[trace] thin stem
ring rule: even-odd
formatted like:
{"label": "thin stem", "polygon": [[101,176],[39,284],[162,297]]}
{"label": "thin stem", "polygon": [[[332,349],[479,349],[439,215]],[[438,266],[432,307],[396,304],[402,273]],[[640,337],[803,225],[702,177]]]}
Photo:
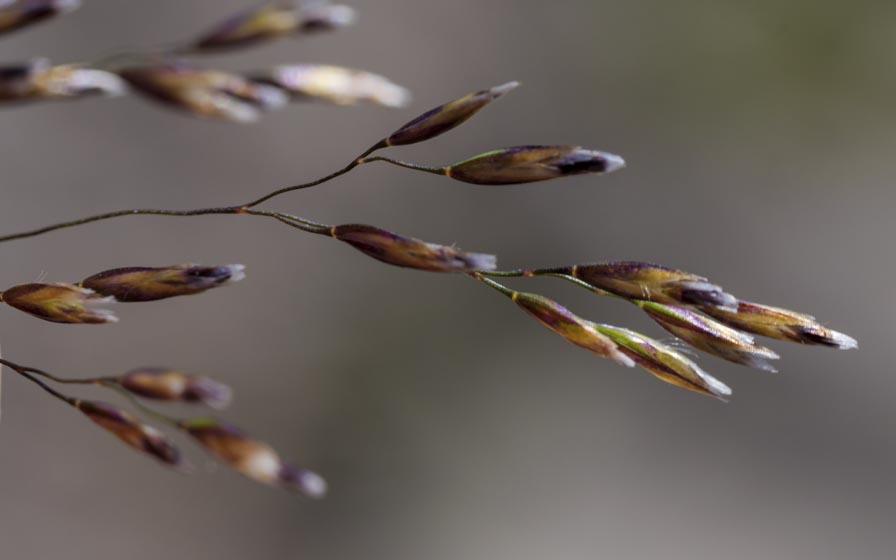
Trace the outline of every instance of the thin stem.
{"label": "thin stem", "polygon": [[240,206],[233,207],[210,208],[190,210],[135,209],[116,211],[46,226],[41,228],[0,237],[0,243],[4,242],[32,237],[58,230],[64,229],[123,216],[136,215],[154,215],[183,217],[204,215],[225,214],[239,214],[244,212]]}
{"label": "thin stem", "polygon": [[0,359],[0,363],[14,369],[43,377],[51,381],[62,384],[93,385],[99,385],[105,380],[101,378],[92,378],[70,379],[59,377],[42,370],[35,368],[12,363],[7,360]]}
{"label": "thin stem", "polygon": [[253,211],[251,209],[273,198],[289,192],[313,187],[325,183],[349,172],[361,164],[376,161],[383,161],[406,168],[441,175],[447,174],[446,168],[418,165],[382,157],[366,158],[375,151],[387,147],[388,143],[384,139],[370,147],[343,168],[324,177],[309,182],[278,189],[262,197],[241,205],[187,210],[139,209],[123,210],[105,213],[51,225],[32,230],[4,236],[0,236],[0,243],[33,237],[58,230],[74,227],[124,216],[137,215],[150,215],[184,217],[204,215],[245,214],[270,217],[289,225],[307,232],[319,234],[328,234],[331,226],[317,223],[298,217],[273,212]]}
{"label": "thin stem", "polygon": [[[134,209],[115,211],[55,224],[28,231],[4,236],[0,236],[0,243],[10,241],[33,237],[58,230],[74,227],[124,216],[139,215],[148,215],[186,217],[204,215],[247,214],[271,217],[295,227],[314,233],[323,233],[331,227],[324,224],[319,224],[296,216],[249,210],[275,197],[291,191],[308,188],[319,185],[347,173],[359,165],[366,156],[373,152],[386,146],[385,142],[379,142],[369,148],[344,168],[320,179],[306,183],[283,188],[245,204],[233,206],[184,210],[146,209]],[[285,220],[293,221],[297,223],[290,223]]]}
{"label": "thin stem", "polygon": [[0,364],[5,365],[14,371],[40,387],[46,392],[58,399],[72,406],[77,406],[77,399],[72,398],[57,391],[31,374],[34,372],[33,368],[24,367],[4,359],[0,359]]}
{"label": "thin stem", "polygon": [[257,216],[268,217],[275,219],[291,227],[310,233],[328,235],[333,226],[314,222],[295,216],[283,213],[267,211],[253,210],[245,210],[246,214]]}
{"label": "thin stem", "polygon": [[612,297],[629,301],[633,301],[628,298],[621,296],[596,287],[573,276],[566,274],[554,273],[549,272],[541,274],[537,274],[534,276],[545,276],[559,278],[570,282],[599,295]]}
{"label": "thin stem", "polygon": [[472,272],[467,275],[483,283],[509,297],[513,298],[517,293],[517,292],[495,281],[485,277],[481,272]]}
{"label": "thin stem", "polygon": [[376,157],[368,158],[364,158],[358,163],[368,163],[380,161],[389,163],[398,166],[409,169],[426,172],[443,176],[447,175],[447,170],[445,167],[429,166],[405,162],[386,157],[381,157]]}
{"label": "thin stem", "polygon": [[133,405],[142,412],[148,415],[177,427],[181,426],[180,421],[159,412],[145,405],[112,378],[93,378],[71,379],[62,378],[45,371],[35,368],[14,363],[4,359],[0,359],[0,364],[5,365],[36,384],[55,397],[73,406],[77,406],[78,399],[73,398],[60,393],[36,377],[40,376],[55,382],[64,384],[94,385],[112,390],[124,397]]}
{"label": "thin stem", "polygon": [[[519,269],[504,271],[478,271],[476,274],[481,277],[552,277],[562,279],[577,285],[599,295],[611,297],[627,301],[638,305],[641,300],[624,297],[596,287],[571,275],[559,271],[566,270],[562,268],[555,268],[551,269]],[[485,282],[485,278],[479,278]]]}
{"label": "thin stem", "polygon": [[527,277],[532,276],[532,272],[528,270],[520,269],[514,269],[516,270],[500,271],[477,271],[481,276],[496,277]]}
{"label": "thin stem", "polygon": [[126,399],[136,408],[146,415],[177,428],[181,428],[181,421],[175,418],[168,416],[153,409],[147,406],[125,389],[113,381],[109,380],[100,380],[99,385],[114,391]]}
{"label": "thin stem", "polygon": [[381,148],[386,147],[385,143],[381,141],[366,150],[343,168],[324,177],[310,182],[287,187],[279,189],[253,201],[242,205],[243,208],[253,208],[273,198],[289,192],[313,187],[329,181],[349,172],[365,161],[366,156]]}

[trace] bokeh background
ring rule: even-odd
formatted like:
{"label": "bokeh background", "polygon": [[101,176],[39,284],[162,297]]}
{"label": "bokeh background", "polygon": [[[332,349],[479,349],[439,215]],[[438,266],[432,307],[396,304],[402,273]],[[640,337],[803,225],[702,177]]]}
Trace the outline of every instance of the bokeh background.
{"label": "bokeh background", "polygon": [[[11,559],[78,558],[523,559],[890,558],[896,538],[893,344],[894,116],[896,6],[892,2],[535,0],[355,0],[361,21],[348,31],[206,59],[208,65],[240,70],[288,62],[327,62],[377,71],[413,89],[415,100],[407,110],[298,105],[249,127],[201,121],[132,98],[25,106],[0,111],[3,198],[0,231],[11,232],[95,212],[130,207],[192,207],[235,203],[279,187],[324,175],[424,109],[482,87],[518,78],[525,85],[449,135],[393,154],[420,163],[447,163],[495,147],[528,143],[578,143],[623,154],[630,164],[623,173],[507,188],[476,187],[386,166],[370,166],[321,188],[281,198],[272,207],[331,222],[361,221],[426,239],[499,254],[506,268],[620,258],[653,261],[704,274],[744,298],[805,310],[860,340],[861,350],[845,352],[772,343],[783,355],[778,376],[752,371],[705,356],[700,363],[735,389],[728,405],[671,387],[578,350],[528,319],[507,301],[469,279],[389,268],[334,242],[262,220],[236,217],[123,219],[1,246],[0,285],[37,280],[70,281],[116,266],[240,262],[249,268],[244,283],[196,297],[118,308],[122,323],[107,327],[64,327],[0,309],[4,357],[72,376],[118,373],[139,365],[170,365],[224,379],[238,391],[229,418],[330,480],[331,496],[318,504],[255,485],[193,453],[202,473],[188,477],[160,469],[27,383],[6,372],[0,438],[0,556]],[[44,55],[58,61],[93,59],[122,48],[189,38],[247,2],[238,0],[89,1],[75,14],[2,39],[4,62]],[[665,336],[632,307],[552,282],[520,284],[550,294],[589,318]]]}

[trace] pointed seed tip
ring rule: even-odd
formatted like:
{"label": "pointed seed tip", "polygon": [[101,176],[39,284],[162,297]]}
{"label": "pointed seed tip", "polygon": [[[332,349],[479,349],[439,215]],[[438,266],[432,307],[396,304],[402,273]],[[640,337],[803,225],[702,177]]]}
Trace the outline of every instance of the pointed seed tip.
{"label": "pointed seed tip", "polygon": [[856,349],[858,348],[858,344],[857,340],[843,333],[835,331],[831,331],[831,338],[837,348],[843,350]]}
{"label": "pointed seed tip", "polygon": [[504,95],[509,92],[515,89],[521,85],[519,81],[511,81],[504,84],[491,88],[491,92],[495,97],[499,97]]}
{"label": "pointed seed tip", "polygon": [[624,159],[620,156],[615,154],[607,153],[603,155],[606,162],[605,172],[610,173],[622,169],[626,167],[626,163]]}

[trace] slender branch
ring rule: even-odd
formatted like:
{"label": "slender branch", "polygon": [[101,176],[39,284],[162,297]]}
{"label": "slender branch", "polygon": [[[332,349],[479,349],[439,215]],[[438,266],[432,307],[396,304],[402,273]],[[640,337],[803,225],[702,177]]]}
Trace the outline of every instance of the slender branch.
{"label": "slender branch", "polygon": [[389,163],[401,167],[414,170],[421,171],[443,176],[447,175],[447,171],[445,167],[429,166],[405,162],[386,157],[378,157],[364,158],[358,163],[368,163],[380,161]]}
{"label": "slender branch", "polygon": [[329,181],[349,172],[362,163],[365,163],[366,156],[386,146],[385,142],[381,141],[369,148],[353,160],[343,168],[322,178],[309,182],[279,189],[251,202],[241,205],[245,208],[253,208],[277,196],[294,191],[313,187]]}
{"label": "slender branch", "polygon": [[181,421],[173,417],[168,416],[153,409],[147,406],[133,395],[116,383],[109,380],[101,380],[96,384],[114,391],[126,399],[136,408],[144,414],[176,428],[181,428]]}
{"label": "slender branch", "polygon": [[636,304],[642,300],[629,298],[604,290],[594,286],[571,275],[560,272],[564,269],[552,268],[547,268],[543,269],[517,269],[505,271],[479,271],[475,274],[482,276],[495,277],[522,277],[526,278],[535,277],[550,277],[562,279],[577,285],[599,295],[616,298]]}
{"label": "slender branch", "polygon": [[51,225],[36,229],[0,237],[0,243],[10,241],[32,237],[58,230],[129,215],[150,215],[188,217],[192,216],[222,214],[237,214],[244,213],[243,209],[237,205],[233,207],[210,208],[190,210],[137,209],[115,211]]}
{"label": "slender branch", "polygon": [[18,364],[5,359],[0,359],[0,364],[8,367],[39,386],[48,393],[72,406],[77,406],[78,400],[60,393],[36,377],[39,376],[60,384],[94,385],[112,390],[125,398],[134,406],[147,415],[176,427],[180,427],[180,421],[157,411],[147,406],[117,383],[112,378],[92,378],[70,379],[59,377],[48,372],[35,368]]}
{"label": "slender branch", "polygon": [[14,363],[4,359],[0,359],[0,364],[5,365],[19,372],[24,372],[40,376],[57,383],[64,384],[93,385],[100,384],[105,379],[97,378],[67,379],[59,377],[39,369]]}
{"label": "slender branch", "polygon": [[207,215],[245,214],[274,218],[286,224],[311,233],[324,234],[328,232],[331,226],[314,222],[300,217],[280,213],[250,210],[253,208],[277,196],[293,191],[317,186],[347,173],[362,163],[367,155],[385,146],[383,141],[372,146],[342,169],[324,177],[310,182],[279,189],[253,201],[241,205],[184,210],[150,209],[132,209],[115,211],[55,224],[36,229],[0,237],[0,243],[33,237],[58,230],[65,229],[124,216],[145,215],[184,217]]}
{"label": "slender branch", "polygon": [[283,213],[269,211],[251,210],[247,209],[243,213],[256,216],[269,217],[277,220],[285,224],[309,233],[328,235],[333,226],[318,223],[295,216]]}
{"label": "slender branch", "polygon": [[507,296],[513,298],[517,292],[495,281],[485,277],[484,273],[476,272],[470,272],[468,275]]}
{"label": "slender branch", "polygon": [[72,406],[77,406],[77,399],[72,398],[57,391],[48,385],[32,375],[36,370],[19,365],[4,359],[0,359],[0,364],[5,365],[14,371],[40,387],[46,392],[58,399]]}

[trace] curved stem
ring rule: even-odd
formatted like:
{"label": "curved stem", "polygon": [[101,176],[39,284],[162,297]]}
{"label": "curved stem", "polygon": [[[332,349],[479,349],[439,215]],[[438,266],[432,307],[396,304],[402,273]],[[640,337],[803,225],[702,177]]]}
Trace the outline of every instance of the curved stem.
{"label": "curved stem", "polygon": [[31,374],[39,370],[37,370],[16,364],[4,359],[0,359],[0,364],[7,366],[14,371],[40,387],[46,392],[58,399],[72,406],[77,406],[77,399],[72,398],[57,391]]}
{"label": "curved stem", "polygon": [[101,384],[104,380],[100,378],[93,378],[71,379],[61,378],[42,370],[35,368],[14,363],[4,359],[0,359],[0,364],[5,365],[17,371],[37,375],[57,383],[66,384],[91,385]]}
{"label": "curved stem", "polygon": [[191,216],[222,214],[237,214],[245,212],[241,207],[233,207],[210,208],[190,210],[135,209],[116,211],[65,222],[59,223],[28,231],[4,236],[0,236],[0,243],[4,242],[32,237],[58,230],[64,229],[123,216],[136,215],[152,215],[186,217]]}
{"label": "curved stem", "polygon": [[294,191],[313,187],[329,181],[349,172],[362,163],[368,155],[381,148],[386,147],[385,143],[381,141],[366,150],[343,168],[324,177],[310,182],[291,186],[279,189],[248,203],[241,205],[245,208],[253,208],[277,196]]}
{"label": "curved stem", "polygon": [[517,292],[495,281],[485,277],[481,272],[470,272],[468,275],[507,296],[513,298]]}
{"label": "curved stem", "polygon": [[637,305],[642,300],[627,298],[596,287],[571,275],[563,273],[561,268],[545,269],[519,269],[504,271],[479,271],[475,273],[482,281],[488,280],[481,277],[523,277],[527,278],[534,277],[552,277],[565,280],[588,290],[596,294],[615,298],[631,302]]}
{"label": "curved stem", "polygon": [[178,419],[168,416],[153,409],[147,406],[133,395],[119,385],[111,381],[103,380],[98,383],[101,387],[107,388],[116,392],[130,402],[133,406],[146,415],[177,428],[182,424]]}
{"label": "curved stem", "polygon": [[380,161],[389,163],[401,167],[418,171],[421,171],[443,176],[447,175],[447,168],[435,166],[428,166],[401,161],[386,157],[379,157],[365,158],[361,159],[358,163],[368,163]]}
{"label": "curved stem", "polygon": [[296,228],[312,233],[329,235],[331,226],[314,222],[306,219],[281,213],[251,210],[255,207],[273,198],[289,192],[313,187],[327,182],[349,172],[361,164],[376,161],[383,161],[407,168],[442,175],[446,174],[446,168],[423,166],[382,157],[366,158],[375,151],[388,146],[387,141],[380,141],[369,148],[343,168],[324,177],[305,183],[279,189],[257,199],[241,205],[187,210],[143,209],[134,209],[115,211],[46,226],[36,229],[4,236],[0,236],[0,243],[33,237],[54,231],[125,216],[136,215],[149,215],[183,217],[206,215],[245,214],[270,217]]}
{"label": "curved stem", "polygon": [[109,378],[98,378],[68,379],[59,377],[42,370],[14,363],[5,359],[0,359],[0,364],[8,367],[39,386],[53,396],[73,406],[77,406],[78,399],[62,394],[34,376],[40,376],[57,383],[66,384],[95,385],[112,390],[124,397],[133,405],[142,412],[157,419],[176,427],[180,427],[180,422],[176,419],[163,414],[147,406],[113,380]]}

